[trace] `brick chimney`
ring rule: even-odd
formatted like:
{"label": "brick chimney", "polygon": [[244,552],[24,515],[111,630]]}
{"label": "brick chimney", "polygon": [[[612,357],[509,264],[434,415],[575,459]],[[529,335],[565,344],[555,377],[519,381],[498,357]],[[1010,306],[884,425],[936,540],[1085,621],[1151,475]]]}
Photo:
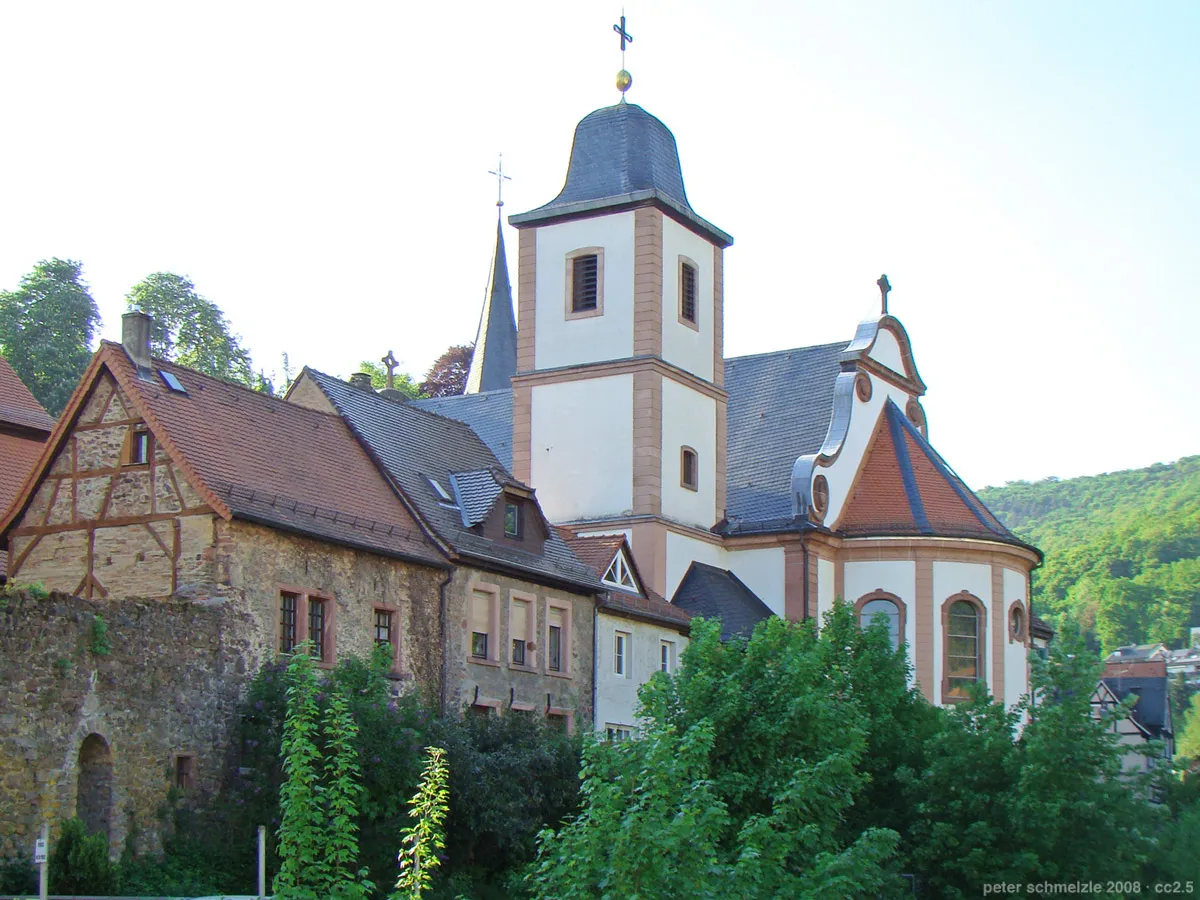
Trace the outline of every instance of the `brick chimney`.
{"label": "brick chimney", "polygon": [[356,388],[364,391],[373,392],[371,381],[371,376],[369,373],[359,372],[351,375],[349,380],[351,385]]}
{"label": "brick chimney", "polygon": [[152,369],[152,363],[150,347],[150,339],[152,320],[148,314],[138,311],[126,313],[122,316],[122,344],[127,354],[137,367],[140,375],[148,375]]}

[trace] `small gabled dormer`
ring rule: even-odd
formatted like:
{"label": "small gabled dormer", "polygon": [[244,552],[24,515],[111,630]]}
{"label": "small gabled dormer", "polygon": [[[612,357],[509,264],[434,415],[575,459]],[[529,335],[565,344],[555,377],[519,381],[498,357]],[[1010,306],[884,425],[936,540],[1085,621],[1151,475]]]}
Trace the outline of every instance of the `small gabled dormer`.
{"label": "small gabled dormer", "polygon": [[535,554],[541,554],[545,542],[549,535],[549,527],[538,505],[533,491],[501,470],[484,469],[473,471],[452,473],[449,477],[452,494],[447,492],[460,513],[465,527],[482,537]]}

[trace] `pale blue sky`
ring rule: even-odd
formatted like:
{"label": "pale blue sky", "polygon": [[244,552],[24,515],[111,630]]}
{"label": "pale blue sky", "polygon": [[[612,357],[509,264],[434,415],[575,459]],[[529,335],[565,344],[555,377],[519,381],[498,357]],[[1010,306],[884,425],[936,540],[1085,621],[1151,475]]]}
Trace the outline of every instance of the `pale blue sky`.
{"label": "pale blue sky", "polygon": [[[726,351],[733,355],[846,338],[877,304],[876,277],[886,271],[893,284],[892,307],[912,336],[934,443],[971,484],[1113,470],[1200,452],[1199,380],[1200,182],[1199,176],[1200,3],[920,2],[727,3],[629,2],[631,101],[644,105],[677,134],[690,199],[698,212],[736,237],[726,257]],[[391,349],[417,374],[448,344],[474,339],[495,224],[493,168],[499,150],[511,175],[505,212],[523,211],[551,199],[562,183],[574,124],[592,109],[615,101],[617,5],[544,1],[517,4],[257,3],[8,3],[0,13],[0,287],[13,287],[38,259],[55,255],[80,259],[105,319],[105,335],[116,338],[125,291],[152,270],[180,271],[225,310],[262,368],[278,371],[280,355],[341,375]]]}

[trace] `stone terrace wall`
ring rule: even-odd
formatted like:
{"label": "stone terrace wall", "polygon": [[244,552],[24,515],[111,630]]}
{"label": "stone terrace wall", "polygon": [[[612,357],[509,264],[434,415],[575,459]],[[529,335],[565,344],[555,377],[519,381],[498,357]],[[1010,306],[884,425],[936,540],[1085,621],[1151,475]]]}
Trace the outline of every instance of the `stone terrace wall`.
{"label": "stone terrace wall", "polygon": [[[174,782],[176,754],[195,754],[195,793],[215,790],[227,757],[240,691],[252,672],[257,655],[249,643],[254,632],[243,604],[237,600],[195,601],[180,600],[132,601],[88,600],[56,592],[44,598],[26,593],[0,594],[0,856],[29,855],[41,821],[47,817],[53,826],[77,812],[96,815],[96,790],[85,788],[86,797],[79,797],[80,750],[86,739],[85,759],[95,759],[95,749],[106,744],[111,758],[111,801],[106,808],[112,851],[118,854],[135,822],[141,851],[160,847],[158,812]],[[98,637],[97,616],[108,628],[103,640]],[[95,768],[83,774],[85,782],[96,784]]]}

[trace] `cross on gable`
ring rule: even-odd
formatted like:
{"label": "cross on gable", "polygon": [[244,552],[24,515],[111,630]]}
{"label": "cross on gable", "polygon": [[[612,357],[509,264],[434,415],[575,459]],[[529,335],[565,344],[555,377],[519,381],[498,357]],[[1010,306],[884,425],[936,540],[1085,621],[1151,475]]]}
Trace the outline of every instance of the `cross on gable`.
{"label": "cross on gable", "polygon": [[888,315],[888,295],[892,288],[885,273],[875,282],[880,290],[881,296],[882,315]]}

